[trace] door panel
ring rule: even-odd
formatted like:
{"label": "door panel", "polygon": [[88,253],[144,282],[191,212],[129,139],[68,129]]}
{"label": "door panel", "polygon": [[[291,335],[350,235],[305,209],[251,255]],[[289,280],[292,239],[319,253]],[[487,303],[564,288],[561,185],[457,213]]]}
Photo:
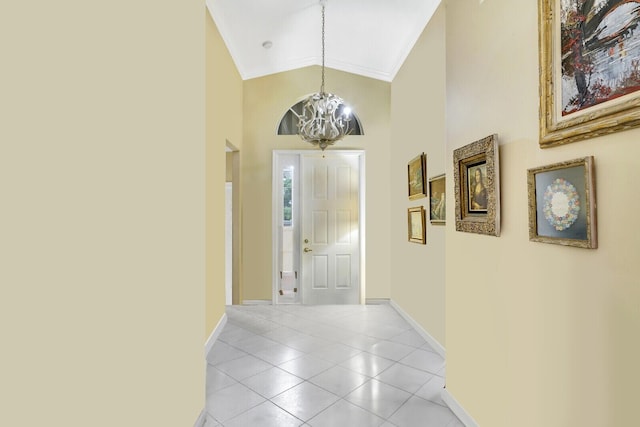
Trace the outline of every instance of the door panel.
{"label": "door panel", "polygon": [[342,244],[347,245],[351,244],[351,237],[352,225],[351,212],[347,210],[337,210],[336,213],[336,244]]}
{"label": "door panel", "polygon": [[317,210],[311,212],[313,219],[313,227],[311,235],[312,236],[311,243],[317,245],[324,244],[328,244],[329,242],[328,236],[329,230],[328,218],[329,218],[327,210]]}
{"label": "door panel", "polygon": [[311,255],[312,269],[312,280],[311,289],[328,289],[328,255]]}
{"label": "door panel", "polygon": [[340,288],[345,289],[349,288],[351,284],[351,255],[336,255],[336,288]]}
{"label": "door panel", "polygon": [[325,152],[323,158],[321,154],[304,155],[302,161],[302,241],[302,276],[303,302],[307,304],[358,304],[360,291],[359,276],[359,155],[351,153],[342,154]]}

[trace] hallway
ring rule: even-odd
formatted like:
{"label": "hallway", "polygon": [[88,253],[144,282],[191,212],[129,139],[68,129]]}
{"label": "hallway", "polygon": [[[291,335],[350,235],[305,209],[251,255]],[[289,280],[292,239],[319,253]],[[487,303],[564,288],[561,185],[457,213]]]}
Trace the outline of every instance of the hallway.
{"label": "hallway", "polygon": [[207,358],[207,410],[206,427],[275,426],[337,426],[460,427],[464,426],[439,397],[444,384],[445,367],[443,358],[389,305],[318,306],[282,305],[227,306],[228,321]]}

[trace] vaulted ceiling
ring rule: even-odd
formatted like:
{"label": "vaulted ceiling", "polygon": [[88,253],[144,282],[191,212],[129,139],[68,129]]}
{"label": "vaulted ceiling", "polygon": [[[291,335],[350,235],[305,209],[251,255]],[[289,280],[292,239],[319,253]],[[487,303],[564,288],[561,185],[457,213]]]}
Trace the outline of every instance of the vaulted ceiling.
{"label": "vaulted ceiling", "polygon": [[[320,0],[206,0],[207,7],[220,32],[242,78],[249,79],[313,65],[321,65],[321,9]],[[327,67],[385,81],[392,81],[404,61],[439,4],[441,0],[326,0],[325,41],[325,61]]]}

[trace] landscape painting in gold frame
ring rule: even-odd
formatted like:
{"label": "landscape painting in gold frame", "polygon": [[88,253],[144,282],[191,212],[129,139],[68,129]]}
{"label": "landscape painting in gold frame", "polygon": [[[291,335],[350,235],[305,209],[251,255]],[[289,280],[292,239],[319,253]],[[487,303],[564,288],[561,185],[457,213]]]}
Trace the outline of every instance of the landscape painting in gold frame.
{"label": "landscape painting in gold frame", "polygon": [[446,184],[445,175],[443,174],[429,179],[429,189],[430,211],[430,220],[431,224],[439,224],[444,225],[446,222]]}
{"label": "landscape painting in gold frame", "polygon": [[466,232],[496,236],[500,236],[500,185],[499,162],[499,150],[497,136],[494,134],[454,150],[454,176],[455,216],[456,230]]}
{"label": "landscape painting in gold frame", "polygon": [[595,1],[575,0],[538,0],[539,24],[540,108],[540,148],[573,142],[640,126],[640,20],[637,3],[626,0]]}
{"label": "landscape painting in gold frame", "polygon": [[540,167],[528,169],[527,181],[528,186],[529,224],[529,237],[531,241],[564,245],[592,249],[597,247],[595,186],[593,157],[590,156]]}
{"label": "landscape painting in gold frame", "polygon": [[410,200],[413,200],[426,197],[426,154],[422,152],[422,154],[412,159],[408,164],[408,195]]}
{"label": "landscape painting in gold frame", "polygon": [[408,208],[408,241],[416,243],[426,244],[426,228],[425,211],[423,206],[417,206],[419,207]]}

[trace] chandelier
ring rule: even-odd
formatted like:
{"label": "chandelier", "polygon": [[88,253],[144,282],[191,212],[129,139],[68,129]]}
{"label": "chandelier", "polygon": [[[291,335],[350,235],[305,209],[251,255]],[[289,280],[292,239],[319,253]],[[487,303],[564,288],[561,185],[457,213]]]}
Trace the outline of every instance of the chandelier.
{"label": "chandelier", "polygon": [[325,92],[325,10],[326,0],[320,0],[322,12],[322,71],[320,92],[312,94],[304,100],[302,114],[298,115],[298,135],[305,141],[317,146],[323,151],[329,146],[340,140],[350,133],[349,126],[351,109],[346,106],[341,98],[333,94]]}

